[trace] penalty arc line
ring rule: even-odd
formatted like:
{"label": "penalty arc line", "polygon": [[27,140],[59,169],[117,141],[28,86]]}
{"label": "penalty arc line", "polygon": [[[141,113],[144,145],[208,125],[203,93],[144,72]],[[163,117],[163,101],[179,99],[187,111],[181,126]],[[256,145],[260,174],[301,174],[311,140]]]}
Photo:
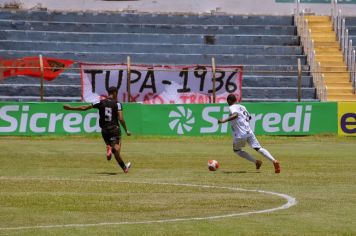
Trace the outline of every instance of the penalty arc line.
{"label": "penalty arc line", "polygon": [[167,219],[156,220],[117,222],[107,222],[84,224],[68,224],[48,225],[26,226],[12,227],[8,227],[0,228],[0,230],[15,230],[38,229],[63,228],[74,228],[95,227],[106,226],[125,225],[144,224],[167,223],[174,222],[191,221],[208,220],[212,220],[232,217],[241,216],[245,216],[255,214],[271,213],[272,212],[289,208],[297,204],[297,200],[293,197],[289,195],[270,191],[260,190],[252,190],[240,188],[208,185],[207,185],[176,183],[151,182],[129,181],[118,181],[96,180],[75,179],[55,178],[22,178],[0,177],[0,180],[30,180],[53,181],[69,181],[76,182],[74,181],[87,182],[98,182],[142,184],[160,185],[181,186],[203,188],[210,188],[225,189],[234,191],[255,192],[263,194],[267,194],[276,196],[287,200],[286,203],[278,207],[263,210],[253,211],[238,213],[234,213],[222,215],[198,217]]}

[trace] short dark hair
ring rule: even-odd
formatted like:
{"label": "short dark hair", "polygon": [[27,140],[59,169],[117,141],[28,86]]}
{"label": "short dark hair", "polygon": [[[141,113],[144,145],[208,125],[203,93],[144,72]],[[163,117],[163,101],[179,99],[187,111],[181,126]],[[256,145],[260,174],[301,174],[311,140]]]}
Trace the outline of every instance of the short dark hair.
{"label": "short dark hair", "polygon": [[107,90],[109,95],[110,94],[117,93],[117,88],[113,86],[109,87]]}
{"label": "short dark hair", "polygon": [[237,100],[235,95],[233,94],[229,94],[227,97],[227,101],[232,102],[230,103],[235,103]]}

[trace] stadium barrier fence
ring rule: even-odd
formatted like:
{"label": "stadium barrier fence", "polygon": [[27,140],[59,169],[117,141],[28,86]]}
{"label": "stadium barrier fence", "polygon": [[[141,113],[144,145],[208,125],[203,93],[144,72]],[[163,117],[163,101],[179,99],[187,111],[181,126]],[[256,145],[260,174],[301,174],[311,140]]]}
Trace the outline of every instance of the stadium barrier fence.
{"label": "stadium barrier fence", "polygon": [[[355,111],[356,103],[340,103],[339,112],[344,112],[338,116],[338,103],[334,102],[327,102],[323,103],[317,102],[285,102],[281,103],[243,103],[251,113],[252,119],[250,123],[256,135],[294,135],[337,134],[338,128],[347,131],[339,134],[356,135],[356,116]],[[229,123],[218,124],[217,120],[229,115],[227,104],[176,104],[154,105],[135,103],[124,103],[123,106],[125,119],[128,127],[134,135],[159,135],[168,136],[187,135],[191,136],[214,135],[225,135],[230,133]],[[95,134],[100,132],[98,125],[98,112],[94,109],[84,112],[63,110],[63,103],[50,103],[42,102],[34,103],[0,102],[0,135],[22,136],[88,134]],[[84,103],[72,103],[72,105],[79,105]],[[340,125],[338,119],[344,122]]]}
{"label": "stadium barrier fence", "polygon": [[352,84],[353,89],[355,94],[356,94],[356,51],[353,46],[354,42],[350,39],[349,35],[349,31],[346,25],[346,20],[342,13],[342,10],[339,8],[337,0],[333,0],[331,1],[332,5],[331,16],[333,24],[333,28],[334,30],[337,34],[337,38],[340,44],[343,54],[345,63],[350,73],[350,81]]}

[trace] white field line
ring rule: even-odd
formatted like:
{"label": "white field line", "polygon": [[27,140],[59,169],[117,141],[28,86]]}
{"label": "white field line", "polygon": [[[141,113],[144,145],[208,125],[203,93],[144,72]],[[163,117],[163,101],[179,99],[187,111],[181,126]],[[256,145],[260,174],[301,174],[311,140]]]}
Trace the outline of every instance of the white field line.
{"label": "white field line", "polygon": [[252,190],[234,187],[215,186],[209,185],[190,184],[178,183],[147,182],[133,181],[123,181],[101,180],[76,179],[56,178],[37,178],[31,177],[27,178],[19,177],[0,177],[0,180],[23,181],[33,180],[38,181],[60,181],[83,182],[99,182],[118,183],[141,184],[162,185],[181,186],[203,188],[208,188],[225,189],[234,191],[255,192],[263,194],[267,194],[276,196],[284,199],[288,202],[278,207],[263,210],[253,211],[238,213],[234,213],[222,215],[211,216],[201,217],[181,218],[169,219],[153,220],[137,221],[109,222],[105,222],[86,224],[69,224],[47,225],[26,226],[10,227],[6,227],[0,228],[0,230],[15,230],[38,229],[63,228],[76,228],[93,227],[108,226],[123,225],[146,224],[163,223],[176,222],[187,221],[210,220],[232,217],[241,216],[245,216],[255,214],[270,213],[272,212],[289,208],[297,204],[296,198],[286,194],[269,191],[259,190]]}
{"label": "white field line", "polygon": [[[26,153],[34,153],[50,155],[62,155],[63,153],[64,152],[70,154],[102,154],[103,156],[106,155],[106,148],[105,150],[103,146],[103,151],[73,151],[73,149],[68,150],[62,149],[59,151],[26,151]],[[181,151],[173,153],[171,155],[179,153],[180,154],[204,154],[205,152],[201,152],[188,151],[184,152],[185,151]],[[131,150],[129,151],[124,151],[125,154],[132,153],[142,153],[142,151],[137,151]],[[155,151],[157,152],[153,152],[153,154],[166,154],[167,156],[167,153],[162,151],[163,152]],[[210,152],[206,152],[207,153],[207,154]]]}

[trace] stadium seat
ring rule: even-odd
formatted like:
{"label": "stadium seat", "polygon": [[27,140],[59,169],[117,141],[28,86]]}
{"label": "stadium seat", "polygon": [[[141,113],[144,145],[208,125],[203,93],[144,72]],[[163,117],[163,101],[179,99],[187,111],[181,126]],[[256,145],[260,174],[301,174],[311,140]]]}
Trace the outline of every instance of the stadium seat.
{"label": "stadium seat", "polygon": [[[231,15],[193,14],[112,13],[25,11],[14,11],[0,10],[0,58],[14,58],[26,56],[39,55],[77,60],[78,61],[108,63],[120,63],[125,62],[128,55],[132,57],[132,63],[149,64],[173,64],[177,65],[192,64],[210,64],[211,56],[215,58],[218,65],[244,65],[243,90],[243,101],[295,101],[297,97],[297,59],[300,58],[305,71],[310,71],[297,34],[292,16]],[[70,69],[51,82],[45,82],[45,99],[52,101],[80,101],[81,89],[79,70]],[[39,100],[39,79],[19,77],[6,79],[0,83],[0,90],[4,96],[0,96],[0,100]],[[303,100],[310,101],[315,101],[315,91],[309,72],[304,72],[302,80]]]}

